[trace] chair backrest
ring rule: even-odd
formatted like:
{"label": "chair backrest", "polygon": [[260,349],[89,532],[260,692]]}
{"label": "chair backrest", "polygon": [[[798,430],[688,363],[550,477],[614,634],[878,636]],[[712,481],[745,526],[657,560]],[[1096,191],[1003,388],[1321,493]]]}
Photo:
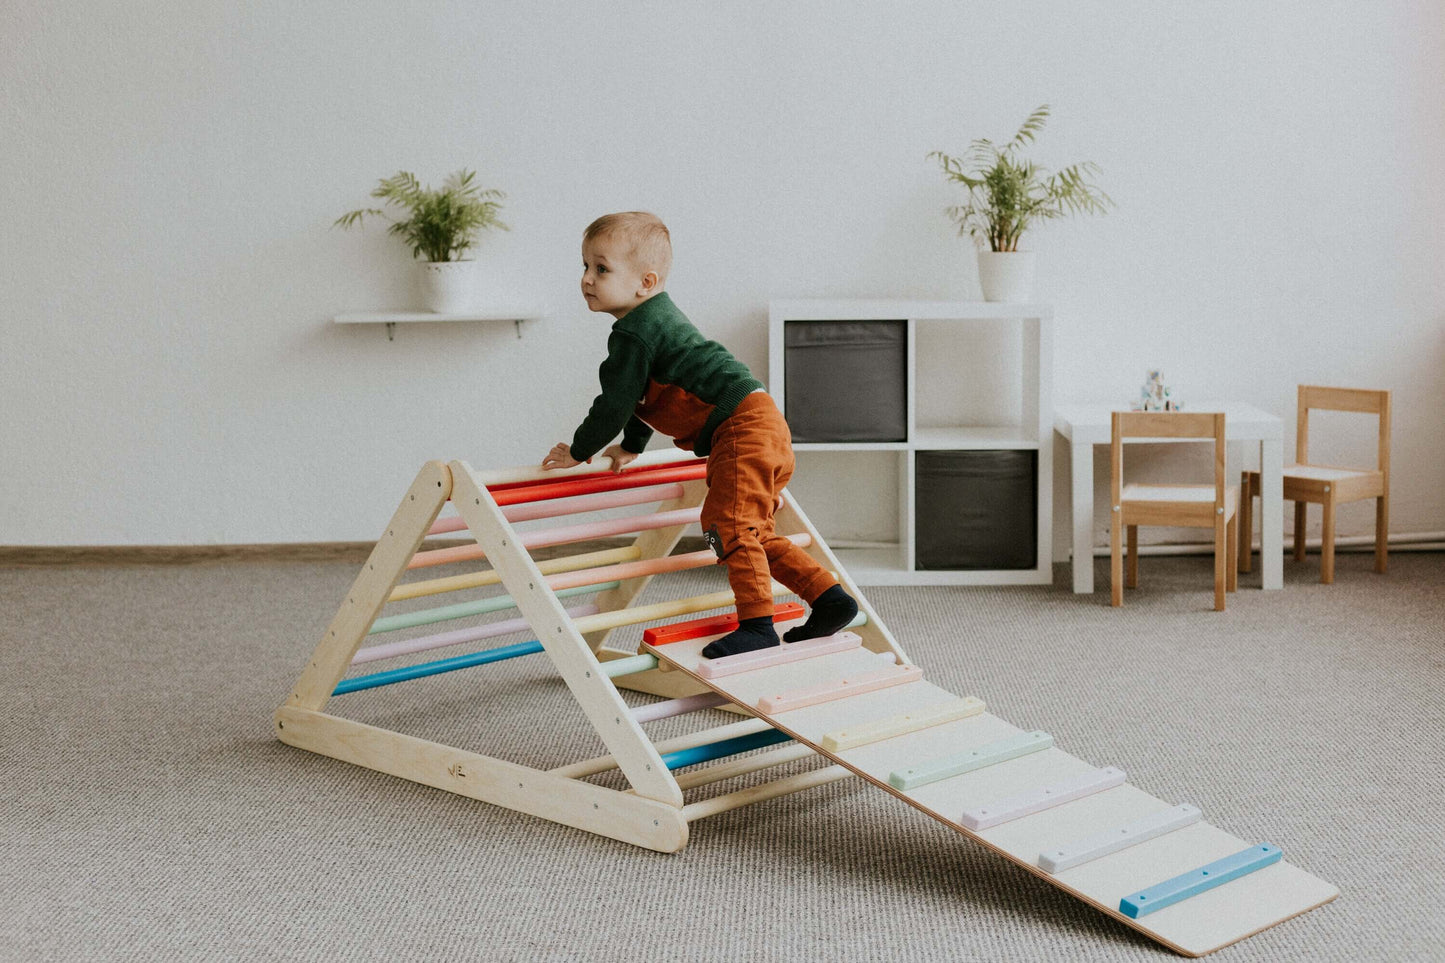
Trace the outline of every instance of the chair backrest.
{"label": "chair backrest", "polygon": [[1391,405],[1391,393],[1387,390],[1353,389],[1300,384],[1298,388],[1297,409],[1296,463],[1308,464],[1308,414],[1310,409],[1358,412],[1377,415],[1379,420],[1377,468],[1388,477],[1389,470]]}
{"label": "chair backrest", "polygon": [[1225,478],[1225,417],[1224,413],[1114,411],[1111,420],[1111,505],[1119,505],[1122,493],[1122,452],[1124,438],[1152,437],[1165,438],[1214,438],[1215,509],[1222,509],[1224,504]]}

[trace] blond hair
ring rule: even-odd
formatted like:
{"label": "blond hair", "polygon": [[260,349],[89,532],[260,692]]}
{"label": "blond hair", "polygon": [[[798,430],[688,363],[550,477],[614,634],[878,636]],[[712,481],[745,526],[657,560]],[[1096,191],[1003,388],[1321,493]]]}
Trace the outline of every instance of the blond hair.
{"label": "blond hair", "polygon": [[669,231],[660,218],[648,212],[631,211],[608,214],[598,218],[585,229],[583,239],[584,244],[600,237],[616,237],[628,245],[628,256],[642,271],[654,271],[661,282],[666,280],[671,267],[672,253]]}

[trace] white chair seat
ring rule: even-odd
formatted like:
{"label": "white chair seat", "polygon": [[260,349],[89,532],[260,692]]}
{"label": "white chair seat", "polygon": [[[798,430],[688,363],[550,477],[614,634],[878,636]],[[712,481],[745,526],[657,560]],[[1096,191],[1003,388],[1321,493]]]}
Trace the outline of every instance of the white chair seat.
{"label": "white chair seat", "polygon": [[1283,470],[1283,476],[1319,481],[1336,481],[1356,477],[1375,475],[1381,474],[1377,470],[1341,468],[1322,466],[1296,464],[1287,466]]}
{"label": "white chair seat", "polygon": [[[1211,485],[1153,485],[1138,483],[1129,483],[1124,486],[1121,495],[1121,500],[1127,502],[1198,502],[1211,505],[1215,498],[1215,488]],[[1225,498],[1226,516],[1234,514],[1239,502],[1239,486],[1225,486]]]}

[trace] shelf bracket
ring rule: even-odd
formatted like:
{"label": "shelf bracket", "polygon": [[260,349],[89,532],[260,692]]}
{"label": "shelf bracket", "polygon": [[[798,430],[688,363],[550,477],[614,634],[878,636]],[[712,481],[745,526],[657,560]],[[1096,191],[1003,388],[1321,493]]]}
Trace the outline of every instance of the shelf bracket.
{"label": "shelf bracket", "polygon": [[515,319],[514,322],[516,332],[516,336],[519,341],[522,337],[522,319]]}
{"label": "shelf bracket", "polygon": [[385,324],[388,340],[393,342],[396,322],[386,322]]}

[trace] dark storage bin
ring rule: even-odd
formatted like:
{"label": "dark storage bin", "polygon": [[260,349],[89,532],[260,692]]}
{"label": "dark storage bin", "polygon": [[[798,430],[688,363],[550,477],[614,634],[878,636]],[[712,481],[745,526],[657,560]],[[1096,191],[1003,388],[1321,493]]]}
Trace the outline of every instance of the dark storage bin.
{"label": "dark storage bin", "polygon": [[784,321],[785,413],[794,442],[906,442],[907,389],[906,320],[867,321]]}
{"label": "dark storage bin", "polygon": [[1033,450],[988,450],[980,451],[918,451],[916,456],[915,565],[916,570],[987,570],[1034,569],[1037,563],[1037,452]]}

